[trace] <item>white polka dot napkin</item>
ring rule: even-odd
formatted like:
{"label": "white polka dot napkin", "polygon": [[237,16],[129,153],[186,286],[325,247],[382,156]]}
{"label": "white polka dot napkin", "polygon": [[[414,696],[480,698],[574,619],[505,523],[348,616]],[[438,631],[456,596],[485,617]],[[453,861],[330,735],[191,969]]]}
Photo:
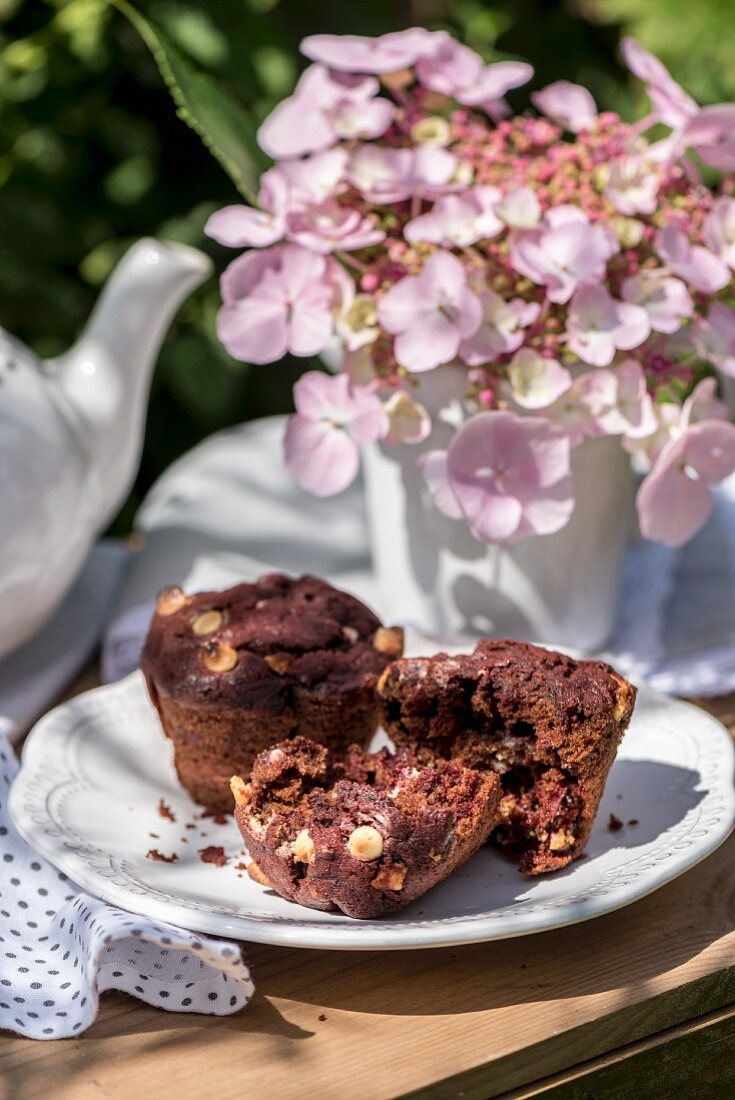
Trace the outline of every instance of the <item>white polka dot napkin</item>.
{"label": "white polka dot napkin", "polygon": [[184,930],[142,918],[90,897],[26,845],[16,831],[7,812],[7,794],[18,764],[7,740],[0,735],[0,1027],[34,1039],[56,1039],[75,1035],[89,1027],[96,1017],[100,994],[109,989],[124,991],[154,1006],[174,1011],[222,1015],[232,1013],[247,1005],[254,988],[238,944],[198,936]]}

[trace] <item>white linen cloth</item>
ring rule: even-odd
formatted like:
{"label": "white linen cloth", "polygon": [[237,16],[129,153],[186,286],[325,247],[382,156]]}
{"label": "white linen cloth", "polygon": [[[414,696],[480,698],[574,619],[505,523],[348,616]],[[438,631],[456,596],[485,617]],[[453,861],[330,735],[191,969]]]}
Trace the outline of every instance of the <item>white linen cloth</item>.
{"label": "white linen cloth", "polygon": [[[146,549],[133,566],[104,646],[104,678],[114,680],[136,667],[157,590],[171,583],[192,589],[222,586],[272,569],[315,573],[353,591],[380,612],[380,595],[371,570],[368,533],[361,482],[335,498],[317,499],[302,493],[284,467],[280,448],[285,420],[275,416],[215,435],[165,473],[143,507],[137,521],[148,539]],[[674,551],[649,542],[629,548],[616,636],[606,656],[629,677],[646,679],[657,689],[668,693],[714,695],[735,691],[735,475],[716,491],[716,511],[709,525],[684,548]]]}
{"label": "white linen cloth", "polygon": [[100,994],[109,988],[128,993],[162,1009],[217,1015],[229,1014],[244,1007],[254,988],[238,945],[142,918],[89,896],[37,854],[21,839],[7,813],[8,791],[18,765],[9,739],[22,733],[88,661],[101,638],[128,565],[128,552],[116,543],[102,544],[92,553],[84,571],[58,612],[39,635],[0,663],[0,1027],[34,1039],[55,1039],[77,1035],[95,1021]]}
{"label": "white linen cloth", "polygon": [[93,550],[81,574],[54,616],[30,641],[0,661],[0,732],[13,739],[23,733],[46,709],[89,661],[110,618],[130,561],[130,553],[123,544],[109,541],[99,543]]}

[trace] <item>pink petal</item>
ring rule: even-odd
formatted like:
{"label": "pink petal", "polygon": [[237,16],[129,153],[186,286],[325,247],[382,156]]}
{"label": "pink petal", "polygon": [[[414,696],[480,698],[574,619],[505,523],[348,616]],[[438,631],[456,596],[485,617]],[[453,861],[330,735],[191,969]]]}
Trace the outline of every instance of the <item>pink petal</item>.
{"label": "pink petal", "polygon": [[624,302],[616,302],[615,306],[618,318],[618,324],[615,330],[615,342],[618,349],[629,350],[642,344],[648,337],[651,331],[651,323],[647,312],[642,307]]}
{"label": "pink petal", "polygon": [[705,163],[722,171],[735,172],[735,104],[728,103],[709,106],[702,109],[689,120],[681,134],[680,143],[683,148],[693,148]]}
{"label": "pink petal", "polygon": [[684,460],[687,465],[693,467],[701,477],[709,483],[717,483],[732,473],[735,468],[735,425],[722,420],[715,419],[702,421],[688,428],[678,442],[681,446]]}
{"label": "pink petal", "polygon": [[317,420],[333,416],[343,422],[349,415],[349,380],[345,374],[330,375],[320,371],[307,371],[298,379],[293,388],[294,401],[297,412],[307,418]]}
{"label": "pink petal", "polygon": [[355,479],[359,466],[359,449],[345,429],[334,427],[325,421],[314,421],[297,413],[288,420],[284,441],[284,449],[286,466],[301,487],[317,496],[330,496],[342,491]]}
{"label": "pink petal", "polygon": [[304,94],[299,94],[297,93],[279,103],[261,125],[257,135],[259,145],[267,154],[275,159],[286,159],[326,149],[335,143],[336,139],[334,128],[326,113],[314,102]]}
{"label": "pink petal", "polygon": [[277,247],[267,250],[250,252],[238,257],[227,266],[220,279],[220,290],[224,303],[235,302],[249,295],[262,280],[267,272],[279,269],[283,247]]}
{"label": "pink petal", "polygon": [[707,293],[713,293],[723,288],[730,280],[730,273],[723,261],[703,247],[692,246],[683,230],[675,222],[671,222],[657,233],[654,245],[659,255],[673,272],[695,289]]}
{"label": "pink petal", "polygon": [[467,106],[483,106],[487,103],[499,100],[508,91],[526,84],[533,76],[534,71],[532,66],[522,62],[507,61],[484,66],[477,79],[470,84],[456,90],[454,94],[458,101]]}
{"label": "pink petal", "polygon": [[334,322],[331,310],[318,310],[308,305],[303,305],[297,302],[292,309],[290,326],[289,349],[295,356],[311,356],[323,351],[333,335]]}
{"label": "pink petal", "polygon": [[422,285],[417,277],[407,276],[388,290],[378,303],[378,316],[380,324],[388,333],[397,334],[410,327],[418,310],[422,309],[425,301]]}
{"label": "pink petal", "polygon": [[641,533],[645,538],[661,542],[670,547],[679,547],[688,541],[708,520],[714,508],[714,498],[706,482],[689,477],[686,473],[668,466],[654,470],[643,482],[638,492],[636,502]]}
{"label": "pink petal", "polygon": [[267,212],[237,204],[225,207],[211,215],[203,228],[206,234],[227,247],[263,247],[276,243],[283,235],[283,226],[281,221]]}
{"label": "pink petal", "polygon": [[374,73],[388,73],[413,66],[420,55],[431,48],[435,36],[424,29],[416,27],[374,38],[364,36],[323,34],[309,36],[302,40],[300,49],[307,57],[337,71]]}
{"label": "pink petal", "polygon": [[458,328],[452,321],[436,313],[425,317],[422,323],[407,329],[396,337],[394,347],[397,362],[408,370],[417,373],[429,370],[448,362],[455,357],[459,349],[460,335]]}
{"label": "pink petal", "polygon": [[629,69],[647,85],[647,92],[661,120],[666,124],[676,129],[684,125],[689,118],[697,114],[699,109],[696,103],[673,79],[664,65],[632,38],[624,37],[621,44],[621,51],[625,62]]}
{"label": "pink petal", "polygon": [[449,484],[475,536],[483,541],[494,542],[523,536],[538,528],[548,532],[558,529],[567,521],[573,505],[569,464],[569,442],[563,431],[544,418],[521,417],[505,412],[479,413],[466,422],[455,436],[448,450],[447,467]]}
{"label": "pink petal", "polygon": [[218,313],[216,326],[218,338],[232,356],[239,360],[256,364],[274,362],[282,358],[288,349],[286,311],[280,303],[260,301],[250,298],[224,304]]}
{"label": "pink petal", "polygon": [[463,519],[463,513],[449,484],[447,473],[447,451],[435,450],[423,453],[417,460],[417,464],[424,478],[435,505],[440,512],[451,519]]}
{"label": "pink petal", "polygon": [[347,140],[364,140],[379,137],[389,128],[396,114],[396,107],[385,98],[376,98],[370,101],[347,100],[337,106],[331,114],[331,122],[337,136]]}
{"label": "pink petal", "polygon": [[586,88],[568,81],[561,80],[553,83],[531,96],[533,103],[541,112],[567,130],[574,133],[591,128],[595,123],[597,116],[597,109],[594,99]]}

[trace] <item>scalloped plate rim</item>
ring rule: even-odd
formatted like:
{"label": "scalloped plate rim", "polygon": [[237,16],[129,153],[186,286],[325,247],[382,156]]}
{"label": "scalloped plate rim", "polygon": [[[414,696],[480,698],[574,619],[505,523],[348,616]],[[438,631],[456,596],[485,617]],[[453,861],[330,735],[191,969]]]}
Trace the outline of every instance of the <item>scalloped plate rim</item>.
{"label": "scalloped plate rim", "polygon": [[[9,809],[14,823],[27,842],[86,891],[121,908],[207,934],[276,945],[335,950],[391,950],[455,946],[513,937],[560,928],[618,910],[651,894],[702,861],[726,840],[735,825],[735,743],[726,728],[713,716],[690,703],[665,697],[644,686],[641,696],[682,716],[696,716],[692,729],[709,731],[707,749],[719,759],[711,770],[715,782],[703,793],[700,814],[709,801],[720,801],[719,815],[697,839],[634,875],[630,882],[611,886],[608,892],[584,894],[576,901],[572,885],[569,899],[538,906],[521,906],[521,913],[494,916],[491,908],[478,914],[400,923],[389,916],[373,921],[355,921],[340,915],[330,921],[328,914],[320,914],[320,920],[310,919],[308,909],[294,905],[295,917],[234,914],[196,905],[180,895],[167,895],[139,883],[115,854],[94,847],[94,857],[82,850],[68,827],[48,816],[48,800],[68,783],[89,787],[70,771],[85,728],[108,699],[144,690],[141,673],[134,673],[117,683],[98,687],[57,706],[37,723],[24,745],[20,769],[11,789]],[[41,780],[50,740],[69,770],[55,781]],[[107,862],[107,870],[125,881],[116,881],[96,870],[92,860]],[[644,857],[632,856],[623,865],[632,867]],[[567,872],[570,884],[581,861]],[[411,904],[425,903],[431,892]],[[540,880],[522,880],[532,885]],[[162,736],[160,744],[169,749]]]}

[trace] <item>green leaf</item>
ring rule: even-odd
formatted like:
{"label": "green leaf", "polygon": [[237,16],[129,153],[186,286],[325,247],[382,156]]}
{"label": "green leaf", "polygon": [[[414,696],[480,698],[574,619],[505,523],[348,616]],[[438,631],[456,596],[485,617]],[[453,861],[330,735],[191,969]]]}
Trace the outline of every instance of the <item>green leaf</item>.
{"label": "green leaf", "polygon": [[176,105],[178,116],[194,130],[229,175],[243,196],[253,203],[262,155],[258,150],[253,122],[245,108],[219,83],[207,74],[197,70],[169,39],[162,30],[125,0],[108,0],[134,25],[149,48]]}

